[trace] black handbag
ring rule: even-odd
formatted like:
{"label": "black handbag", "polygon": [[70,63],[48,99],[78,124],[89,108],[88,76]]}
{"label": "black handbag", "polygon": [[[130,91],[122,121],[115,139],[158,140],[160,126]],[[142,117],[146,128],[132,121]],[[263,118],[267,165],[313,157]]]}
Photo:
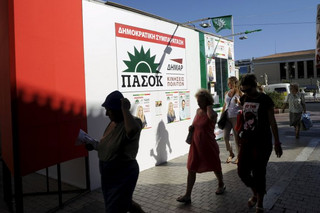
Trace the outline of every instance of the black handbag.
{"label": "black handbag", "polygon": [[221,113],[219,120],[217,123],[218,124],[218,128],[222,129],[222,131],[225,127],[226,123],[228,119],[228,113],[227,115],[228,108],[233,97],[233,95],[229,101],[227,108],[224,112]]}
{"label": "black handbag", "polygon": [[194,128],[192,125],[189,129],[189,132],[187,136],[186,141],[187,144],[191,144],[194,130]]}
{"label": "black handbag", "polygon": [[221,115],[218,122],[217,121],[218,127],[219,128],[223,130],[225,126],[228,119],[227,109],[222,113],[221,114]]}

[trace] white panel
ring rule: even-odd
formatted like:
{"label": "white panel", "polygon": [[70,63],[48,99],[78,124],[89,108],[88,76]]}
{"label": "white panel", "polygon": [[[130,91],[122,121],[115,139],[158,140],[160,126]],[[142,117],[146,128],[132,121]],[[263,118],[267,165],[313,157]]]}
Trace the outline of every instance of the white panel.
{"label": "white panel", "polygon": [[[119,88],[118,81],[115,23],[119,23],[171,35],[176,31],[175,35],[185,38],[186,45],[185,52],[185,59],[187,88],[178,91],[190,91],[190,119],[167,124],[166,109],[167,111],[166,91],[128,91],[124,92],[124,96],[132,100],[134,94],[144,94],[149,93],[150,102],[148,124],[151,127],[142,130],[140,141],[140,146],[137,158],[141,170],[145,170],[158,164],[185,154],[188,152],[189,146],[185,143],[188,127],[191,123],[198,106],[194,97],[195,94],[200,87],[200,77],[199,40],[198,33],[192,30],[179,26],[177,30],[176,25],[152,18],[109,6],[83,0],[83,7],[84,49],[85,63],[86,95],[87,104],[88,132],[92,137],[99,139],[107,125],[108,119],[104,114],[101,104],[104,100],[107,94]],[[99,174],[97,153],[93,150],[89,155],[90,163],[90,168],[91,188],[94,189],[100,186],[100,174]],[[162,111],[160,116],[154,104],[159,100],[162,100],[163,106]]]}

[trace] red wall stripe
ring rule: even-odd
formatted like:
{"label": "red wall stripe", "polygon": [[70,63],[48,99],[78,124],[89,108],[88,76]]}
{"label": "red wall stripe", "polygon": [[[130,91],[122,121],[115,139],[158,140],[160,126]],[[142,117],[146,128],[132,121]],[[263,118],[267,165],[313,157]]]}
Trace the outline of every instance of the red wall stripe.
{"label": "red wall stripe", "polygon": [[55,164],[87,155],[87,151],[82,147],[73,146],[80,127],[86,131],[86,110],[84,64],[82,20],[82,0],[64,1],[53,1],[49,3],[42,0],[30,0],[28,1],[14,1],[12,22],[13,21],[14,42],[15,60],[15,69],[18,104],[18,122],[21,165],[21,174],[24,175]]}

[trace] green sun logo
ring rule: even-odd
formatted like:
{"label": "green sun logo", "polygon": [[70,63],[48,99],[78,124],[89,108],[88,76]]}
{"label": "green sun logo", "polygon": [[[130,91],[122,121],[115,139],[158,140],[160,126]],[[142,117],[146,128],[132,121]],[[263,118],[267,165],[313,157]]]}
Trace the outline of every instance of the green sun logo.
{"label": "green sun logo", "polygon": [[160,73],[157,69],[159,65],[159,63],[155,63],[155,55],[151,57],[150,56],[150,50],[149,48],[147,52],[145,52],[143,46],[141,46],[141,48],[140,53],[134,46],[134,55],[129,52],[128,53],[130,60],[128,61],[123,61],[126,65],[129,68],[124,71],[124,72],[128,72],[145,73]]}

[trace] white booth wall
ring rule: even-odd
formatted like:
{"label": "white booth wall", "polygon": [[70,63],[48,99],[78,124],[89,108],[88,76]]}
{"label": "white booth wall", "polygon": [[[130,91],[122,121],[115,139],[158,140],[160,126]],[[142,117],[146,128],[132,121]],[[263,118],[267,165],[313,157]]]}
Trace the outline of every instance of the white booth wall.
{"label": "white booth wall", "polygon": [[[127,25],[171,35],[179,36],[185,39],[185,60],[184,65],[185,73],[184,88],[177,88],[172,90],[168,88],[164,89],[159,88],[142,91],[122,91],[125,97],[131,100],[134,94],[144,94],[148,96],[149,102],[149,116],[148,125],[150,128],[143,129],[141,133],[139,149],[137,158],[141,171],[185,154],[188,152],[189,146],[184,142],[187,135],[188,127],[191,123],[198,105],[194,96],[200,87],[200,64],[199,37],[198,32],[188,28],[180,26],[161,20],[108,5],[83,0],[83,21],[84,43],[85,75],[86,90],[87,118],[88,133],[94,138],[100,139],[109,121],[105,115],[105,111],[101,106],[107,94],[115,90],[123,90],[119,86],[119,65],[117,61],[117,45],[115,27],[115,23],[119,23]],[[164,105],[168,92],[189,92],[190,96],[190,119],[175,122],[171,123],[167,123],[165,105],[163,108],[161,115],[156,115],[154,109],[154,102],[160,99]],[[96,151],[90,151],[89,156],[91,190],[100,187],[100,178],[97,153]],[[155,61],[159,61],[158,57]]]}

